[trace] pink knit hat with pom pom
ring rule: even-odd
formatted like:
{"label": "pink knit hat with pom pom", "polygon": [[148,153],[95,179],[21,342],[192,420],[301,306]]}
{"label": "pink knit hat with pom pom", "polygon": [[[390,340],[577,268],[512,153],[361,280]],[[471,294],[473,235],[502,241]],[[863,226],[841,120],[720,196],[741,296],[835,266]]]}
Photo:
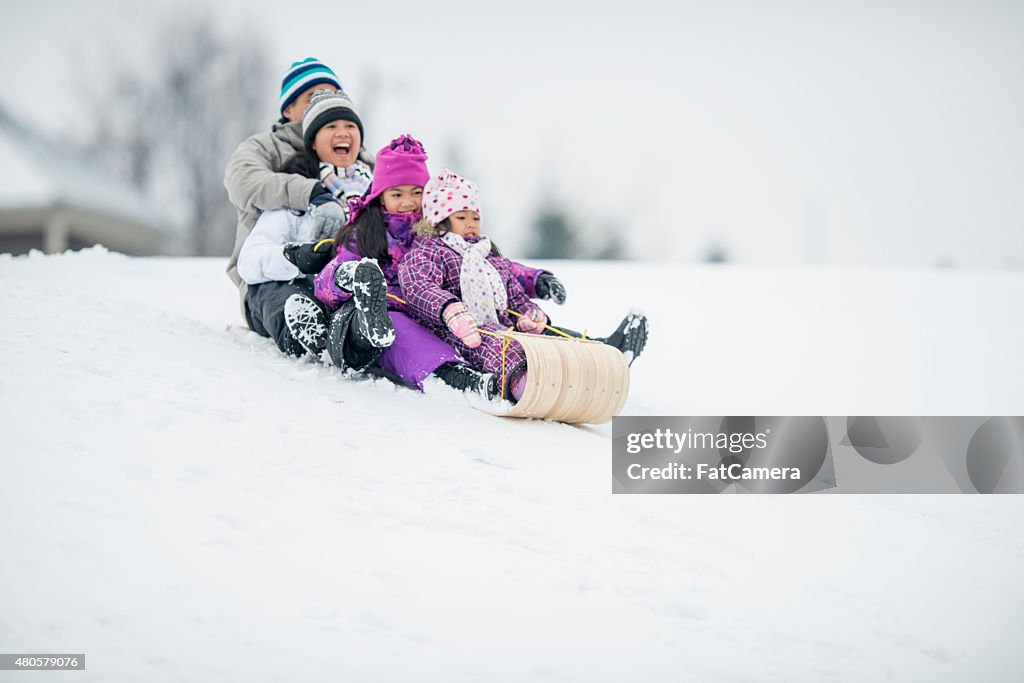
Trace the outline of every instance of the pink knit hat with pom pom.
{"label": "pink knit hat with pom pom", "polygon": [[423,205],[423,215],[430,223],[434,227],[452,214],[464,210],[469,210],[481,214],[477,185],[445,168],[440,174],[431,178],[424,188]]}
{"label": "pink knit hat with pom pom", "polygon": [[423,187],[430,176],[426,165],[427,155],[421,142],[407,134],[394,139],[377,153],[372,182],[363,197],[350,200],[350,222],[354,221],[356,217],[380,195],[389,188],[405,185]]}

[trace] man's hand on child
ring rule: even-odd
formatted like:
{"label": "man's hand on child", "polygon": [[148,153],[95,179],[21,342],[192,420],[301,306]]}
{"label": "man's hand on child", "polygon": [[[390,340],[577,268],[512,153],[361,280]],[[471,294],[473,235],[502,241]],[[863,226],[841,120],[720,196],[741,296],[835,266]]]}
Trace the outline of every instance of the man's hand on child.
{"label": "man's hand on child", "polygon": [[538,298],[551,300],[558,305],[564,304],[566,297],[566,291],[564,286],[558,278],[551,274],[546,272],[539,275],[536,282],[535,289]]}
{"label": "man's hand on child", "polygon": [[442,319],[451,331],[469,348],[477,348],[483,342],[474,319],[463,302],[455,302],[448,305],[442,313]]}
{"label": "man's hand on child", "polygon": [[542,334],[548,319],[546,315],[538,308],[534,308],[525,315],[518,318],[517,327],[520,331],[535,334]]}
{"label": "man's hand on child", "polygon": [[309,213],[313,223],[315,235],[332,236],[341,228],[345,221],[345,214],[341,203],[329,194],[325,195],[321,194],[313,198],[309,208]]}
{"label": "man's hand on child", "polygon": [[[306,243],[288,243],[283,246],[283,256],[292,263],[304,274],[315,274],[320,272],[332,258],[331,254],[330,241],[319,243],[310,242]],[[315,249],[319,245],[319,250]]]}

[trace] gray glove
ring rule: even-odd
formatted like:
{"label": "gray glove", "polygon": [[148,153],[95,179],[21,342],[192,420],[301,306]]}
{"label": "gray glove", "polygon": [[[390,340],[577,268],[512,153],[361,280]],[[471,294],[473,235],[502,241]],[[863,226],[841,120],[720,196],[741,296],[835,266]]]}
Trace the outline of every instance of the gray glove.
{"label": "gray glove", "polygon": [[545,272],[539,275],[535,284],[535,291],[538,298],[551,300],[558,305],[564,304],[566,297],[566,292],[563,284],[554,275]]}
{"label": "gray glove", "polygon": [[344,224],[346,219],[345,212],[341,204],[332,198],[324,202],[310,205],[309,212],[315,230],[314,234],[321,238],[333,237]]}

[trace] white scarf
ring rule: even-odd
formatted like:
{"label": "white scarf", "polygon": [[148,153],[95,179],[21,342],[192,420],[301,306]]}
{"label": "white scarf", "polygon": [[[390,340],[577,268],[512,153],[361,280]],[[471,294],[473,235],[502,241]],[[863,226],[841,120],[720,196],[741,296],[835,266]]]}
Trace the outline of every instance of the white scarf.
{"label": "white scarf", "polygon": [[460,272],[460,285],[463,301],[478,324],[488,322],[498,324],[497,311],[506,311],[508,303],[507,293],[501,276],[487,258],[491,250],[489,237],[483,236],[475,243],[466,242],[462,236],[449,232],[442,236],[442,240],[463,257]]}

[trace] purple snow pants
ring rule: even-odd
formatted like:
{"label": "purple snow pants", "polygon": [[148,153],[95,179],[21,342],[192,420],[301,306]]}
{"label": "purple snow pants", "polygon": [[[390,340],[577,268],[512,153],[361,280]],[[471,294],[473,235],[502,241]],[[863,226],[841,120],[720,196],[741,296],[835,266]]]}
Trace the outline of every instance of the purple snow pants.
{"label": "purple snow pants", "polygon": [[391,346],[383,350],[377,360],[378,365],[385,370],[398,376],[408,384],[422,390],[422,381],[444,363],[462,363],[461,359],[450,346],[402,312],[388,311],[395,329],[395,341]]}

